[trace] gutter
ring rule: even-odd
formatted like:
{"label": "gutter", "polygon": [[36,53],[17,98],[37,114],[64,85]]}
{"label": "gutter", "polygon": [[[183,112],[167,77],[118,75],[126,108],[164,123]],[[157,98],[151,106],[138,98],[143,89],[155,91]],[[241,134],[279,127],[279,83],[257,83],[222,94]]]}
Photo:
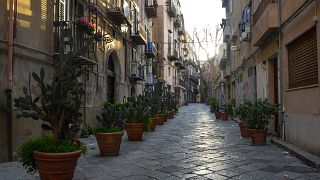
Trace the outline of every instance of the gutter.
{"label": "gutter", "polygon": [[7,114],[7,145],[8,161],[12,161],[13,159],[13,152],[12,131],[12,94],[13,82],[12,84],[13,78],[13,51],[14,29],[15,17],[14,19],[15,13],[15,0],[8,0],[9,6],[9,12],[8,10],[9,15],[8,24],[8,49],[7,70],[7,83],[5,93],[6,93],[7,105],[8,109]]}

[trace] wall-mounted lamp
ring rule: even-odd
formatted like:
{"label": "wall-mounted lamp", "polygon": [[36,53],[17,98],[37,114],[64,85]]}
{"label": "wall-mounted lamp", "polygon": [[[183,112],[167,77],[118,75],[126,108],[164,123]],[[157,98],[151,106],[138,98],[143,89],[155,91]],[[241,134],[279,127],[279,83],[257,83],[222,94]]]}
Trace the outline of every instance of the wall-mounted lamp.
{"label": "wall-mounted lamp", "polygon": [[111,34],[108,33],[108,34],[103,35],[103,40],[105,43],[105,44],[113,42],[115,39],[114,35],[112,38]]}

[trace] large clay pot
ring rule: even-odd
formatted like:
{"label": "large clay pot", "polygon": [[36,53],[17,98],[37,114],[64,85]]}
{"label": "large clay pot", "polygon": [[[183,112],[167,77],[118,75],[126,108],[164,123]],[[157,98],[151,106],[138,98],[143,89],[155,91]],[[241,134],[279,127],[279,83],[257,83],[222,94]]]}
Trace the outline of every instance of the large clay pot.
{"label": "large clay pot", "polygon": [[215,115],[216,119],[221,119],[221,112],[215,112]]}
{"label": "large clay pot", "polygon": [[77,163],[78,159],[81,155],[81,151],[70,152],[66,153],[47,153],[36,151],[33,152],[33,157],[35,158],[36,162],[36,166],[38,170],[40,177],[41,180],[72,180]]}
{"label": "large clay pot", "polygon": [[249,129],[247,125],[248,124],[246,124],[242,122],[241,122],[238,124],[240,129],[241,135],[241,137],[245,138],[250,137],[250,134],[248,129]]}
{"label": "large clay pot", "polygon": [[268,129],[249,129],[249,131],[252,141],[253,145],[264,145],[266,144],[267,130]]}
{"label": "large clay pot", "polygon": [[158,120],[156,124],[157,125],[163,125],[166,120],[166,114],[157,114]]}
{"label": "large clay pot", "polygon": [[168,115],[168,119],[173,119],[174,117],[174,111],[170,111]]}
{"label": "large clay pot", "polygon": [[228,119],[228,113],[224,112],[221,112],[221,118],[223,121],[227,121]]}
{"label": "large clay pot", "polygon": [[143,123],[126,123],[125,126],[125,128],[127,132],[128,140],[131,141],[140,141],[142,140],[143,132],[144,132]]}
{"label": "large clay pot", "polygon": [[102,155],[110,156],[119,155],[120,146],[122,141],[122,139],[124,132],[122,131],[123,132],[105,133],[96,133],[95,135],[100,152],[101,156]]}
{"label": "large clay pot", "polygon": [[156,117],[154,118],[150,118],[149,126],[148,127],[148,131],[150,132],[155,131],[157,120],[158,122],[158,118]]}

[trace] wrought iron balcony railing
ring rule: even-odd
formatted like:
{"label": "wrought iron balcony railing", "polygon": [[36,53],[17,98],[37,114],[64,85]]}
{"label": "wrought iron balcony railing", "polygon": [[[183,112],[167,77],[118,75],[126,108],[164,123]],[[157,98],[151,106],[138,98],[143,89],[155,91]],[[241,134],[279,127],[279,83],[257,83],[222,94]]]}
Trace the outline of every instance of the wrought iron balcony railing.
{"label": "wrought iron balcony railing", "polygon": [[157,9],[158,7],[157,0],[145,0],[145,9],[146,13],[149,18],[153,18],[157,17]]}
{"label": "wrought iron balcony railing", "polygon": [[147,44],[146,39],[147,35],[146,32],[141,25],[142,24],[138,24],[134,25],[131,29],[131,36],[130,36],[133,42],[137,45],[145,45]]}
{"label": "wrought iron balcony railing", "polygon": [[150,58],[152,58],[156,57],[157,51],[155,44],[151,42],[148,42],[146,46],[145,55]]}

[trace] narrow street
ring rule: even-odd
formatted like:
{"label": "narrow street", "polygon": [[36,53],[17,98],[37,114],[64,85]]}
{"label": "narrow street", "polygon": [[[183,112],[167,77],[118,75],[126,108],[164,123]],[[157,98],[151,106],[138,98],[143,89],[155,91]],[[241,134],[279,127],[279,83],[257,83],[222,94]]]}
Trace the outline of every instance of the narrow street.
{"label": "narrow street", "polygon": [[[226,122],[220,120],[216,120],[209,111],[209,107],[202,104],[189,104],[191,105],[182,107],[176,117],[162,126],[158,126],[155,132],[145,134],[143,142],[129,142],[124,134],[123,142],[119,156],[113,157],[101,157],[94,137],[83,139],[88,146],[89,151],[85,158],[80,159],[76,170],[74,179],[78,180],[87,179],[99,179],[103,180],[122,179],[134,179],[138,180],[151,179],[212,179],[216,180],[225,179],[241,179],[245,180],[256,179],[268,179],[272,180],[281,179],[309,179],[320,180],[320,175],[319,171],[309,167],[293,156],[273,145],[269,143],[265,146],[252,146],[250,139],[241,139],[237,124],[230,120]],[[25,171],[18,162],[0,163],[0,180],[29,179],[40,179],[35,176],[28,176]]]}

